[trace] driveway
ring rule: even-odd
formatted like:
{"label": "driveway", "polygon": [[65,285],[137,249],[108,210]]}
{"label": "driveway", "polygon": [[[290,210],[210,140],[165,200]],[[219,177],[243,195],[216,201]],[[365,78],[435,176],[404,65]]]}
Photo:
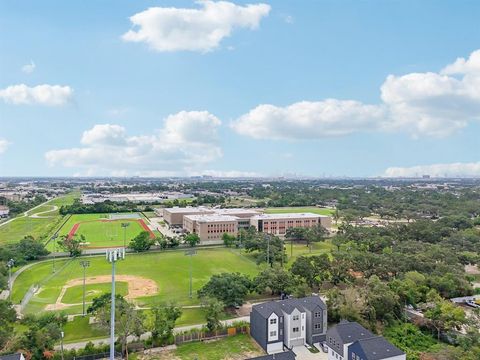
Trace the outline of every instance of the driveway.
{"label": "driveway", "polygon": [[320,352],[318,353],[312,353],[304,346],[293,347],[293,352],[297,355],[296,360],[327,360],[328,358],[328,354],[323,352],[320,348]]}

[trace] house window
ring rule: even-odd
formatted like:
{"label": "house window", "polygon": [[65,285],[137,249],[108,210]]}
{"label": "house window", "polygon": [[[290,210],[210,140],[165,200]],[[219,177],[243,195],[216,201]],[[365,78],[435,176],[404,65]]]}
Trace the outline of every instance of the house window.
{"label": "house window", "polygon": [[316,324],[314,324],[314,329],[318,329],[317,330],[322,328],[322,324],[318,323]]}
{"label": "house window", "polygon": [[293,321],[295,321],[299,320],[299,316],[297,315],[293,315]]}
{"label": "house window", "polygon": [[299,327],[295,327],[292,329],[293,333],[299,332]]}
{"label": "house window", "polygon": [[321,312],[315,312],[314,315],[315,318],[317,318],[321,317]]}
{"label": "house window", "polygon": [[275,331],[271,331],[270,333],[270,337],[275,337],[277,334],[277,332]]}
{"label": "house window", "polygon": [[275,318],[271,319],[270,320],[270,324],[272,324],[272,325],[277,323],[277,319]]}

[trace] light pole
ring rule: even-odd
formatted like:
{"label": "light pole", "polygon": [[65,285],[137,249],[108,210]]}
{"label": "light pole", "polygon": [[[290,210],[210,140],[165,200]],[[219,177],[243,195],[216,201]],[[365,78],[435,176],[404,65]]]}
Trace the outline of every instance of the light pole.
{"label": "light pole", "polygon": [[61,331],[61,359],[64,360],[64,350],[63,345],[64,333],[65,332]]}
{"label": "light pole", "polygon": [[193,297],[192,282],[192,256],[196,255],[197,253],[197,251],[193,249],[192,249],[185,251],[185,255],[190,257],[189,266],[190,277],[189,290],[189,297],[191,298]]}
{"label": "light pole", "polygon": [[112,263],[112,278],[111,303],[110,338],[110,360],[114,360],[115,348],[115,262],[125,258],[125,248],[119,248],[115,249],[108,249],[106,252],[106,260]]}
{"label": "light pole", "polygon": [[8,280],[9,288],[9,299],[11,302],[12,287],[11,270],[14,265],[15,261],[12,259],[11,259],[7,262],[7,266],[9,269],[9,282]]}
{"label": "light pole", "polygon": [[122,225],[121,226],[124,230],[124,249],[126,246],[126,231],[127,227],[131,224],[129,223],[124,222],[120,224]]}
{"label": "light pole", "polygon": [[90,266],[90,261],[80,261],[80,264],[83,268],[83,309],[82,316],[85,317],[86,313],[86,304],[85,300],[86,290],[86,268]]}

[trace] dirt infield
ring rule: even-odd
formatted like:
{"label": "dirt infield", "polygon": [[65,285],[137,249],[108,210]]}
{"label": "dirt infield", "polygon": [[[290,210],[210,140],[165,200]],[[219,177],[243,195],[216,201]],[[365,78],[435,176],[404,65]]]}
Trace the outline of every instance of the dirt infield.
{"label": "dirt infield", "polygon": [[[74,224],[72,228],[69,232],[68,235],[68,239],[72,239],[74,237],[78,230],[81,225],[81,224],[85,223],[96,222],[118,222],[125,221],[125,219],[97,219],[95,220],[91,220],[79,222]],[[155,239],[155,235],[145,222],[143,219],[127,219],[130,221],[134,221],[138,223],[142,228],[144,230],[148,232],[151,239]]]}
{"label": "dirt infield", "polygon": [[[159,290],[156,282],[150,279],[131,275],[116,275],[115,279],[119,282],[127,282],[128,286],[128,292],[125,298],[129,300],[145,296],[149,296],[157,294]],[[60,310],[80,304],[66,304],[61,302],[68,288],[83,285],[83,278],[77,278],[69,281],[64,285],[55,303],[56,304],[50,304],[45,307],[45,311],[54,310]],[[86,284],[111,283],[111,275],[100,275],[102,276],[88,277],[85,280]]]}

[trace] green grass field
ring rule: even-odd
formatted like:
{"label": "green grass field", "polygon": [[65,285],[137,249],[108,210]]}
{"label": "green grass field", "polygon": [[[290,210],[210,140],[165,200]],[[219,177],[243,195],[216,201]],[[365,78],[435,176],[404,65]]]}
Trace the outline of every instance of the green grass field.
{"label": "green grass field", "polygon": [[[159,288],[159,294],[152,296],[135,299],[140,306],[146,306],[164,302],[173,301],[180,305],[191,305],[198,304],[198,298],[190,299],[188,294],[189,288],[189,263],[190,257],[185,256],[183,251],[171,251],[163,253],[135,254],[128,254],[125,260],[117,263],[117,274],[139,276],[154,280]],[[52,274],[52,262],[42,262],[24,271],[17,279],[13,288],[12,300],[18,304],[32,284],[41,284],[41,291],[34,296],[26,308],[26,312],[39,312],[44,310],[46,305],[55,303],[64,284],[69,280],[82,278],[82,272],[78,260],[56,260],[57,274],[44,283],[41,282]],[[248,258],[226,249],[199,249],[197,255],[192,258],[193,288],[195,292],[199,289],[216,273],[237,271],[252,276],[259,272],[259,267]],[[90,257],[90,266],[87,270],[86,277],[111,274],[111,264],[102,257]],[[81,312],[81,307],[75,306],[64,311],[70,314],[77,314]],[[72,303],[81,303],[81,292],[77,291],[78,301],[73,298],[69,299]],[[68,261],[68,263],[61,271],[57,270]]]}
{"label": "green grass field", "polygon": [[204,342],[194,342],[180,345],[178,348],[170,353],[162,354],[158,359],[164,359],[179,358],[183,360],[214,360],[233,359],[248,358],[263,354],[263,352],[260,348],[250,336],[245,334],[240,334],[238,335],[225,338],[214,341]]}
{"label": "green grass field", "polygon": [[39,216],[48,216],[48,218],[33,218],[29,215],[37,214],[52,209],[54,205],[60,207],[60,206],[73,203],[73,200],[79,196],[79,192],[76,191],[66,195],[52,200],[45,204],[27,212],[28,216],[20,215],[12,221],[0,227],[0,244],[11,243],[17,242],[27,236],[32,236],[36,239],[42,240],[49,237],[56,229],[60,225],[62,217],[58,212],[58,210],[49,212]]}
{"label": "green grass field", "polygon": [[[59,232],[59,236],[67,235],[76,223],[81,223],[76,233],[76,234],[85,236],[86,240],[89,244],[85,247],[102,247],[123,246],[124,242],[124,230],[121,226],[121,223],[127,223],[131,224],[126,229],[126,245],[137,235],[144,230],[137,221],[130,219],[125,219],[108,222],[97,221],[95,220],[109,219],[109,214],[76,214],[71,216],[67,222],[62,227]],[[55,244],[52,243],[47,245],[47,249],[51,251],[55,250]]]}
{"label": "green grass field", "polygon": [[287,207],[269,208],[265,209],[265,213],[269,214],[288,213],[312,213],[322,215],[329,215],[329,216],[333,215],[335,211],[334,209],[326,208],[321,208],[313,206],[309,206],[311,207]]}

